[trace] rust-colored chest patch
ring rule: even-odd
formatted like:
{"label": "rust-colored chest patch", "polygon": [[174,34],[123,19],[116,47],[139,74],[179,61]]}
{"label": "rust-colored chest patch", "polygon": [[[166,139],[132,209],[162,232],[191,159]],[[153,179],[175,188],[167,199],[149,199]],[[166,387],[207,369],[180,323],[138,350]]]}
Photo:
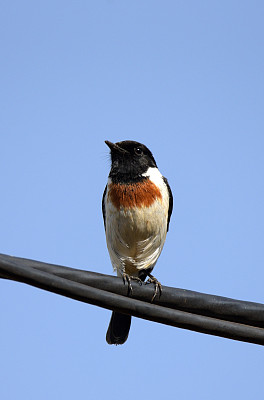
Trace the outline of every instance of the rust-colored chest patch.
{"label": "rust-colored chest patch", "polygon": [[119,209],[121,207],[127,208],[140,207],[149,207],[157,199],[161,200],[162,196],[160,191],[158,187],[148,179],[138,183],[126,184],[113,184],[113,183],[109,185],[108,194],[109,197],[114,206]]}

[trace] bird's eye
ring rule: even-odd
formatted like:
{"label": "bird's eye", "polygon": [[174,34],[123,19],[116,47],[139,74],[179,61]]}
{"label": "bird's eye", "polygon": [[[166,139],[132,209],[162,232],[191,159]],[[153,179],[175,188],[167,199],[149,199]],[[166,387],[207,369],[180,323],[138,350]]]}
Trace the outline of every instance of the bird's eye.
{"label": "bird's eye", "polygon": [[136,149],[134,150],[136,155],[139,156],[141,156],[143,154],[143,150],[139,147],[136,147],[138,148],[134,148]]}

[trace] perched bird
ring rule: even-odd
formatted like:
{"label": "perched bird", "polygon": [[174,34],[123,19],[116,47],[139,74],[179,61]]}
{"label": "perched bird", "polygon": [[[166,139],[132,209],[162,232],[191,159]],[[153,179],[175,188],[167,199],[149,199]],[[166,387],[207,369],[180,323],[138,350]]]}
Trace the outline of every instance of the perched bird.
{"label": "perched bird", "polygon": [[[111,157],[111,168],[106,187],[103,194],[102,207],[107,245],[113,268],[117,271],[117,275],[122,277],[131,286],[130,279],[135,279],[143,282],[148,276],[155,285],[155,297],[159,288],[161,293],[161,285],[151,274],[161,252],[166,238],[173,206],[173,199],[171,190],[167,180],[159,171],[151,151],[144,145],[135,141],[128,140],[115,143],[104,141],[110,149]],[[113,311],[106,337],[107,344],[123,344],[128,337],[131,321],[131,316]]]}

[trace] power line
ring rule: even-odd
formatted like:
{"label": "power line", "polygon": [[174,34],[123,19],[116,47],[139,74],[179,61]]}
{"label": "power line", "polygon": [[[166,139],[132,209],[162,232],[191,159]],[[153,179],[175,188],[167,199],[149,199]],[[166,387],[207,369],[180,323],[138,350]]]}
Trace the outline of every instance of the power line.
{"label": "power line", "polygon": [[127,287],[120,278],[87,271],[4,255],[0,255],[0,278],[9,279],[21,282],[80,301],[128,314],[141,318],[177,327],[228,338],[257,344],[264,345],[264,304],[236,300],[218,296],[205,294],[187,290],[168,287],[163,286],[162,296],[156,298],[154,304],[150,302],[153,295],[153,285],[141,285],[132,281],[133,292],[132,297],[128,297]]}

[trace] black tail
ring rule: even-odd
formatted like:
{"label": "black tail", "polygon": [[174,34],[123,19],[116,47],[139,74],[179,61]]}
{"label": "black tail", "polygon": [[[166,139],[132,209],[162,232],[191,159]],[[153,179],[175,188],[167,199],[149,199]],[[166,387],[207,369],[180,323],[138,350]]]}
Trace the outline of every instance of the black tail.
{"label": "black tail", "polygon": [[116,345],[125,343],[127,339],[129,333],[131,322],[131,316],[129,315],[118,313],[113,311],[107,332],[106,336],[106,340],[108,344],[116,344]]}

